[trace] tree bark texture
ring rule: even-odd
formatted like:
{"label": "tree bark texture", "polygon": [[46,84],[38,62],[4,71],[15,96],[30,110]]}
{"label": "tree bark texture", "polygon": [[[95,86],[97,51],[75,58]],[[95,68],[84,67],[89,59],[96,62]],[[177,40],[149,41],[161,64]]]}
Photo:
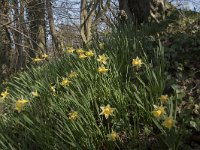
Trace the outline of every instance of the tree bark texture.
{"label": "tree bark texture", "polygon": [[29,0],[28,5],[27,3],[28,18],[30,22],[30,29],[32,41],[32,44],[35,51],[31,50],[30,49],[29,53],[30,58],[33,58],[39,55],[45,51],[46,47],[46,40],[45,17],[45,4],[43,0]]}
{"label": "tree bark texture", "polygon": [[47,11],[48,18],[50,30],[52,38],[53,45],[55,50],[56,50],[60,55],[63,48],[62,43],[62,41],[61,36],[60,38],[56,31],[56,27],[55,27],[53,15],[52,4],[52,0],[48,0],[46,1],[47,5],[46,3]]}
{"label": "tree bark texture", "polygon": [[[100,20],[105,14],[107,11],[110,4],[110,0],[102,1],[104,0],[92,0],[88,2],[87,0],[81,0],[80,19],[80,31],[81,37],[83,41],[84,45],[90,45],[90,43],[92,39],[92,30],[96,29],[98,24]],[[105,1],[105,5],[104,3]]]}
{"label": "tree bark texture", "polygon": [[132,20],[138,22],[136,23],[141,23],[145,22],[154,21],[158,22],[166,17],[165,16],[165,15],[168,10],[169,5],[168,4],[166,0],[119,0],[119,6],[120,12],[125,11],[126,14],[128,18]]}
{"label": "tree bark texture", "polygon": [[23,38],[23,34],[20,33],[23,33],[22,23],[24,22],[24,8],[22,4],[22,1],[18,0],[13,0],[13,4],[14,8],[13,7],[14,13],[14,20],[16,20],[15,24],[15,28],[18,30],[14,31],[15,48],[15,50],[17,55],[15,59],[16,59],[14,63],[13,64],[14,66],[13,67],[18,70],[22,68],[25,63],[25,55],[23,51],[24,50],[23,43],[24,39]]}
{"label": "tree bark texture", "polygon": [[0,0],[0,38],[1,36],[0,45],[0,77],[1,79],[4,75],[9,73],[10,67],[10,59],[11,45],[12,42],[11,37],[9,30],[6,25],[9,21],[9,2],[6,0]]}
{"label": "tree bark texture", "polygon": [[[94,8],[89,11],[87,10],[89,9],[87,4],[87,0],[81,0],[81,5],[80,20],[80,33],[84,44],[86,44],[86,45],[90,42],[91,38],[91,31],[92,21],[92,17],[93,17],[95,13],[95,9]],[[93,3],[92,5],[94,5]]]}

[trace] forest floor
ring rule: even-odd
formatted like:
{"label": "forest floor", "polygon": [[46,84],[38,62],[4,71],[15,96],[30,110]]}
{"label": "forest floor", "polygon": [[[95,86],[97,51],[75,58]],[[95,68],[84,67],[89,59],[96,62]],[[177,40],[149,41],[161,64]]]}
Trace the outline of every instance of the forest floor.
{"label": "forest floor", "polygon": [[187,115],[186,109],[191,109],[195,110],[190,114],[190,124],[189,122],[188,127],[193,134],[189,137],[188,136],[186,143],[190,144],[195,150],[200,148],[199,142],[200,144],[200,85],[200,29],[200,16],[195,13],[191,11],[192,12],[182,12],[183,19],[177,20],[175,22],[171,22],[166,28],[161,36],[162,42],[166,49],[166,51],[171,51],[168,53],[171,53],[169,61],[169,72],[171,76],[171,82],[178,85],[177,89],[178,88],[182,94],[183,99],[178,109],[180,110],[180,115],[183,109]]}

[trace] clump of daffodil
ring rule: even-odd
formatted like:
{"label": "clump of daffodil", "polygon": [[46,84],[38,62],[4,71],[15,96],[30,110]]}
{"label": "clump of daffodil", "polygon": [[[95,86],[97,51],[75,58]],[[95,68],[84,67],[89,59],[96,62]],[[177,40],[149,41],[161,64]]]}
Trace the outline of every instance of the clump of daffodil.
{"label": "clump of daffodil", "polygon": [[107,57],[103,54],[104,55],[99,55],[97,61],[98,61],[103,64],[107,64],[108,57]]}
{"label": "clump of daffodil", "polygon": [[6,99],[7,98],[9,94],[7,90],[6,90],[1,93],[1,97],[2,99]]}
{"label": "clump of daffodil", "polygon": [[132,65],[138,69],[140,68],[143,63],[141,59],[138,58],[140,57],[135,57],[137,58],[132,60]]}
{"label": "clump of daffodil", "polygon": [[158,98],[164,103],[167,103],[169,99],[168,95],[162,95]]}
{"label": "clump of daffodil", "polygon": [[68,47],[66,51],[66,52],[70,54],[74,52],[75,51],[72,47]]}
{"label": "clump of daffodil", "polygon": [[83,49],[78,49],[77,48],[76,53],[80,55],[81,54],[85,52]]}
{"label": "clump of daffodil", "polygon": [[73,112],[69,113],[69,119],[72,120],[76,120],[78,117],[78,112],[76,111],[71,111]]}
{"label": "clump of daffodil", "polygon": [[16,111],[21,112],[24,107],[26,104],[27,103],[30,101],[23,99],[19,99],[18,101],[17,99],[15,106],[15,110],[18,110]]}
{"label": "clump of daffodil", "polygon": [[68,77],[69,79],[76,78],[78,74],[76,72],[72,71],[68,74]]}
{"label": "clump of daffodil", "polygon": [[85,52],[85,54],[87,57],[91,57],[94,56],[94,52],[92,50],[88,50],[90,51]]}
{"label": "clump of daffodil", "polygon": [[112,115],[115,108],[111,108],[109,104],[106,106],[102,106],[100,107],[102,111],[100,114],[100,115],[104,115],[107,120],[109,116]]}
{"label": "clump of daffodil", "polygon": [[110,69],[106,68],[104,67],[106,66],[102,66],[98,68],[98,72],[103,74],[107,73]]}
{"label": "clump of daffodil", "polygon": [[70,86],[68,85],[72,82],[67,78],[63,78],[63,79],[60,84],[63,86]]}
{"label": "clump of daffodil", "polygon": [[39,97],[39,94],[37,90],[33,91],[31,93],[33,97]]}
{"label": "clump of daffodil", "polygon": [[84,54],[84,53],[80,53],[79,56],[80,59],[84,59],[88,57]]}
{"label": "clump of daffodil", "polygon": [[108,139],[112,141],[116,141],[119,137],[118,133],[112,130],[112,132],[111,133],[107,135]]}
{"label": "clump of daffodil", "polygon": [[169,129],[171,129],[175,123],[175,122],[172,117],[167,117],[162,124],[163,126]]}
{"label": "clump of daffodil", "polygon": [[45,60],[37,57],[32,60],[37,63],[42,61]]}
{"label": "clump of daffodil", "polygon": [[152,113],[154,116],[154,117],[158,118],[162,117],[165,113],[165,108],[162,106],[158,106],[154,105],[154,111],[153,109]]}
{"label": "clump of daffodil", "polygon": [[40,57],[43,57],[41,58],[45,60],[48,59],[49,56],[46,54],[44,54]]}

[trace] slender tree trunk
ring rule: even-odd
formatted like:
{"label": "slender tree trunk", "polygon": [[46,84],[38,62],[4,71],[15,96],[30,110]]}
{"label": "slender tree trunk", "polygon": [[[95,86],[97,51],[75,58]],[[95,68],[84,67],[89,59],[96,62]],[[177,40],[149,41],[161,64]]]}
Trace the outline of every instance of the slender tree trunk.
{"label": "slender tree trunk", "polygon": [[14,12],[15,28],[18,30],[14,31],[15,48],[15,49],[17,53],[17,58],[15,59],[17,59],[15,64],[16,66],[14,67],[18,70],[22,68],[22,66],[24,63],[23,45],[22,36],[22,27],[21,27],[23,15],[23,6],[22,6],[20,1],[18,0],[13,0]]}
{"label": "slender tree trunk", "polygon": [[83,42],[83,43],[87,44],[88,40],[87,42],[87,31],[86,33],[87,28],[86,25],[87,25],[86,21],[87,15],[87,10],[86,5],[87,7],[87,1],[85,0],[81,0],[81,6],[80,21],[81,27],[80,28],[80,32]]}
{"label": "slender tree trunk", "polygon": [[89,2],[86,0],[81,0],[80,18],[80,31],[81,37],[85,46],[89,46],[91,42],[92,38],[92,30],[94,30],[96,29],[99,22],[102,17],[104,16],[107,11],[110,4],[110,0],[105,0],[107,1],[101,0],[96,1],[94,0]]}
{"label": "slender tree trunk", "polygon": [[60,37],[59,39],[59,35],[57,34],[54,22],[53,14],[52,5],[52,0],[48,0],[46,1],[47,5],[46,3],[47,11],[48,18],[50,30],[52,38],[53,45],[56,50],[60,55],[63,48],[62,42]]}
{"label": "slender tree trunk", "polygon": [[92,37],[92,32],[91,34],[92,26],[92,20],[95,14],[95,10],[98,4],[96,1],[96,3],[92,3],[92,1],[89,5],[87,2],[87,0],[81,0],[81,4],[80,21],[80,31],[81,37],[83,41],[84,46],[85,45],[89,45],[91,41]]}

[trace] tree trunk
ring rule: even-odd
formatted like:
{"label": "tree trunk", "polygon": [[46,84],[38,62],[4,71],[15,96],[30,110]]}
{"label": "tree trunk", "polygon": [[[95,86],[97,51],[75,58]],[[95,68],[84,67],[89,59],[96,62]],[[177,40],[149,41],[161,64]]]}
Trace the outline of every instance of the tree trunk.
{"label": "tree trunk", "polygon": [[88,3],[87,0],[81,0],[80,21],[80,31],[81,37],[83,41],[84,46],[90,45],[92,38],[92,26],[94,22],[93,21],[93,20],[95,16],[95,11],[100,1],[96,2],[90,1],[92,2]]}
{"label": "tree trunk", "polygon": [[54,22],[53,14],[52,5],[52,0],[48,0],[46,1],[47,5],[46,3],[48,17],[49,25],[52,38],[53,45],[56,50],[60,55],[63,48],[62,43],[60,38],[59,40],[59,35],[57,34]]}
{"label": "tree trunk", "polygon": [[45,23],[45,10],[44,1],[42,0],[29,0],[27,8],[28,14],[28,18],[30,22],[30,27],[31,37],[33,41],[32,42],[32,43],[34,50],[35,51],[31,50],[30,49],[29,54],[30,58],[33,58],[39,55],[45,51],[46,47],[46,42]]}
{"label": "tree trunk", "polygon": [[164,19],[165,17],[166,12],[168,11],[169,5],[167,1],[165,0],[119,0],[119,8],[121,13],[119,14],[121,15],[125,15],[121,12],[125,12],[127,16],[128,19],[135,21],[138,23],[148,22],[150,21],[154,21],[159,22],[159,21]]}
{"label": "tree trunk", "polygon": [[[89,46],[91,42],[92,38],[92,30],[96,28],[98,23],[103,16],[105,15],[110,4],[110,0],[104,1],[103,0],[93,1],[81,0],[80,19],[80,31],[81,37],[85,46]],[[105,1],[105,5],[104,3]],[[99,6],[99,10],[98,8]]]}
{"label": "tree trunk", "polygon": [[11,45],[12,42],[11,37],[9,30],[6,25],[9,21],[9,17],[8,19],[9,13],[9,2],[6,0],[0,0],[0,35],[1,39],[0,44],[0,79],[4,77],[3,76],[9,73],[10,67],[10,59]]}
{"label": "tree trunk", "polygon": [[20,70],[22,67],[24,63],[24,59],[23,46],[23,41],[22,34],[23,36],[22,32],[23,34],[22,26],[22,22],[24,19],[23,20],[24,14],[23,16],[24,9],[22,5],[22,2],[18,1],[20,0],[15,0],[13,1],[14,11],[14,19],[16,20],[15,23],[15,28],[18,29],[14,31],[15,48],[16,53],[17,51],[16,62],[12,65],[16,65],[13,67],[18,70]]}
{"label": "tree trunk", "polygon": [[80,33],[84,44],[88,44],[88,41],[89,43],[91,37],[89,36],[90,34],[89,32],[90,30],[88,26],[88,24],[89,26],[88,21],[91,22],[92,21],[89,21],[91,18],[92,17],[88,16],[87,3],[87,1],[85,0],[81,0],[81,5],[80,20]]}

